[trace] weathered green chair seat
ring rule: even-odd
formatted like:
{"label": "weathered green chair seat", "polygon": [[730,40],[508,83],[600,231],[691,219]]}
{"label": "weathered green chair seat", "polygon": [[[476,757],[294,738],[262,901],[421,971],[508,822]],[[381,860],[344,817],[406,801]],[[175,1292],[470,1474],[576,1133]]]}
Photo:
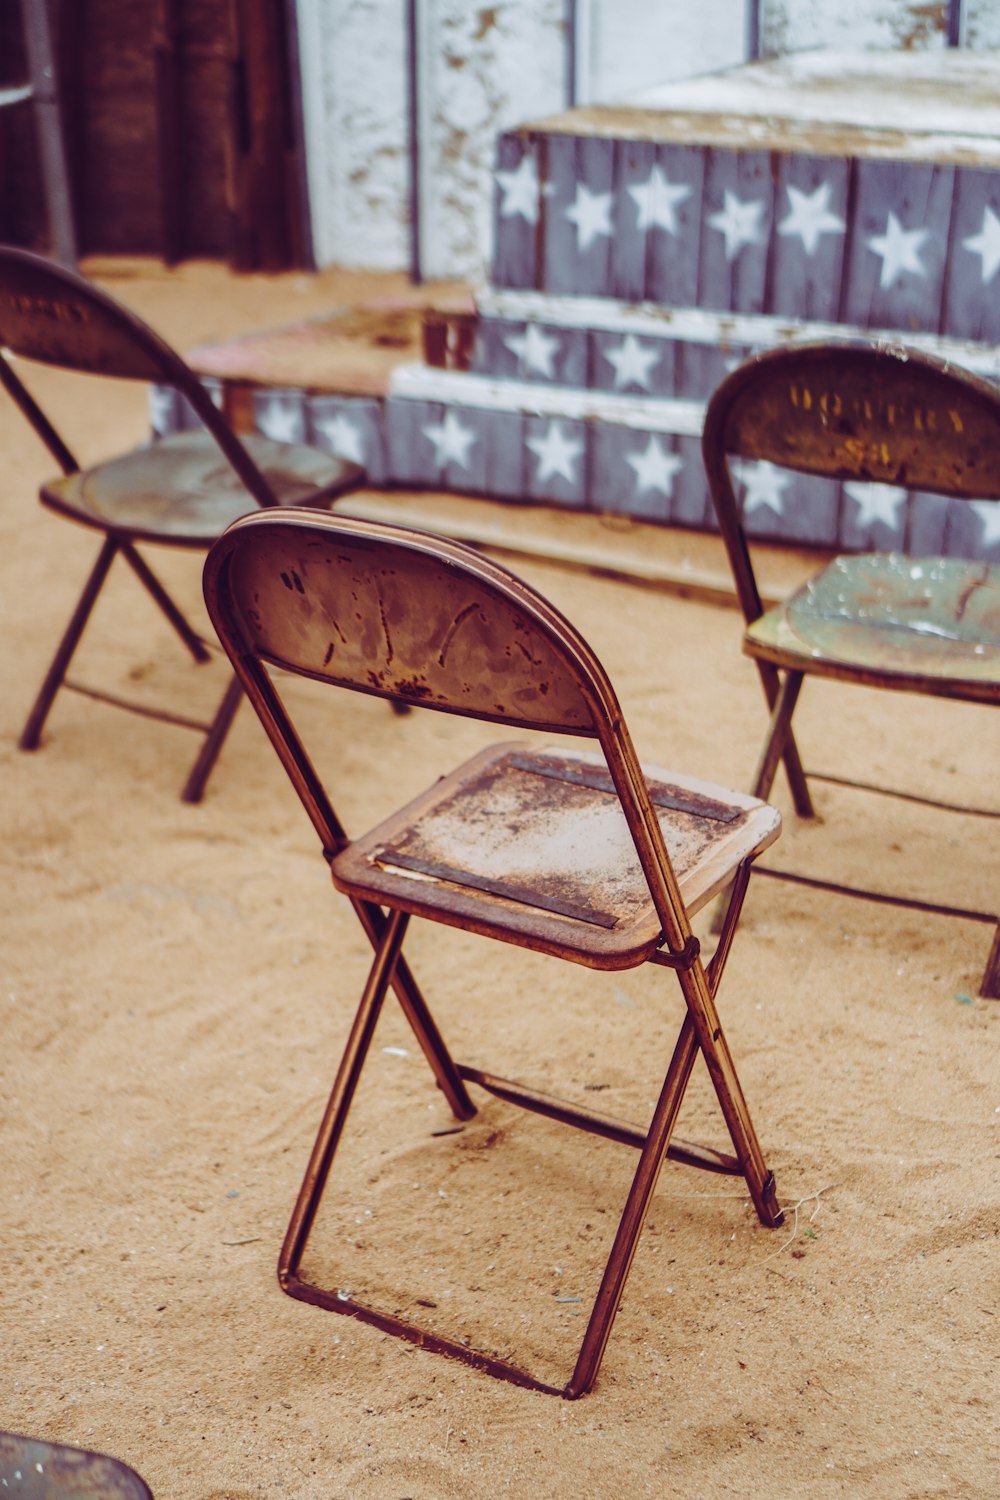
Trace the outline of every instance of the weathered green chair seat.
{"label": "weathered green chair seat", "polygon": [[852,679],[867,670],[877,675],[879,685],[994,701],[1000,699],[1000,566],[940,557],[916,559],[893,552],[839,556],[781,605],[770,610],[750,625],[745,633],[754,653],[780,666],[799,667],[805,657],[809,672],[839,676],[849,667]]}
{"label": "weathered green chair seat", "polygon": [[[45,504],[80,522],[135,539],[207,548],[231,521],[257,506],[212,437],[202,429],[178,433],[95,466],[51,480],[40,489]],[[281,505],[318,504],[361,478],[361,469],[315,449],[249,434],[240,439]]]}

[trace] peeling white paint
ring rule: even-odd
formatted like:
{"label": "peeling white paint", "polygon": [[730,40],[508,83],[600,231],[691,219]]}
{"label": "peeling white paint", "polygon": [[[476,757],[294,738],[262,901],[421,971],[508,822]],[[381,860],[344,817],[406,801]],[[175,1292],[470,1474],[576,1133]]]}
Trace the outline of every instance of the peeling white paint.
{"label": "peeling white paint", "polygon": [[[495,141],[501,130],[560,111],[569,98],[565,0],[416,0],[418,51],[420,262],[425,277],[482,280],[490,263]],[[313,242],[318,263],[405,270],[411,263],[406,0],[297,0]],[[573,84],[578,102],[614,103],[669,81],[721,70],[742,60],[746,33],[745,0],[660,0],[579,0],[579,55]],[[943,47],[946,6],[941,0],[763,0],[760,50],[769,56],[815,49],[894,48],[906,53]],[[995,0],[966,0],[964,37],[970,48],[1000,47],[1000,9]]]}
{"label": "peeling white paint", "polygon": [[625,99],[635,92],[678,78],[718,71],[743,61],[746,54],[746,0],[699,0],[698,4],[683,3],[651,5],[648,0],[590,0],[589,53],[584,74],[589,86],[578,95],[578,103],[602,103]]}
{"label": "peeling white paint", "polygon": [[384,269],[405,268],[409,262],[409,171],[407,129],[405,0],[297,0],[308,172],[315,255],[318,263]]}
{"label": "peeling white paint", "polygon": [[1000,8],[997,4],[997,0],[965,0],[962,42],[970,48],[982,50],[1000,48]]}
{"label": "peeling white paint", "polygon": [[484,277],[491,256],[492,174],[497,134],[529,117],[543,100],[545,109],[560,108],[566,99],[564,0],[499,0],[493,4],[468,4],[466,0],[423,0],[421,36],[421,261],[426,277],[464,275],[475,281]]}
{"label": "peeling white paint", "polygon": [[922,0],[821,0],[762,0],[761,51],[766,57],[813,49],[847,49],[870,48],[906,50],[945,46],[946,3],[926,3]]}

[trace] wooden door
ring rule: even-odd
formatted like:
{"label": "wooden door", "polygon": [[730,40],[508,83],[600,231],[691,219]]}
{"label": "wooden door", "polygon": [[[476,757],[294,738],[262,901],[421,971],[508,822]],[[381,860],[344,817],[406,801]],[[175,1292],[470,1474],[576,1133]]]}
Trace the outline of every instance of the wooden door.
{"label": "wooden door", "polygon": [[[285,0],[59,0],[54,5],[60,85],[81,253],[151,254],[172,262],[191,257],[226,259],[238,269],[276,269],[310,263]],[[0,237],[45,246],[29,105],[0,115]],[[17,0],[0,0],[0,50],[10,36],[10,71],[17,69]]]}

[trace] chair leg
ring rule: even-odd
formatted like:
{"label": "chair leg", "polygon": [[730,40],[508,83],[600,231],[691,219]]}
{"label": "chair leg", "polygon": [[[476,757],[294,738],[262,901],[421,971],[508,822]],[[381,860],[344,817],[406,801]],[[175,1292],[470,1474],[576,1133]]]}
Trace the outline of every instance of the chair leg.
{"label": "chair leg", "polygon": [[43,728],[56,695],[62,685],[71,660],[120,544],[111,537],[106,537],[29,715],[19,741],[20,749],[33,751],[39,745]]}
{"label": "chair leg", "polygon": [[210,653],[201,639],[193,629],[145,560],[131,543],[122,543],[121,549],[124,556],[141,582],[177,633],[196,661],[203,662],[209,659]]}
{"label": "chair leg", "polygon": [[776,1199],[773,1174],[768,1172],[714,1005],[714,990],[720,978],[749,879],[749,863],[743,864],[735,877],[723,937],[712,963],[710,979],[698,960],[691,970],[679,972],[688,1007],[633,1180],[572,1378],[564,1393],[569,1399],[585,1394],[593,1383],[611,1330],[647,1212],[698,1052],[703,1052],[749,1190],[762,1224],[775,1228],[784,1218]]}
{"label": "chair leg", "polygon": [[243,696],[243,689],[234,675],[230,680],[181,793],[182,800],[188,803],[197,803],[202,799],[206,785]]}
{"label": "chair leg", "polygon": [[779,1226],[784,1217],[777,1201],[773,1172],[768,1170],[703,968],[699,960],[689,971],[679,971],[678,977],[698,1036],[698,1041],[738,1159],[760,1222],[769,1228]]}
{"label": "chair leg", "polygon": [[[805,773],[803,769],[796,742],[790,728],[791,708],[787,716],[781,745],[781,753],[795,809],[800,818],[814,816],[814,808]],[[768,704],[772,712],[772,720],[767,743],[769,747],[774,731],[773,715],[782,690],[782,680],[777,670],[770,663],[758,662],[758,667]],[[755,795],[767,797],[778,765],[776,760],[766,791],[756,791]],[[762,765],[758,768],[757,779],[759,784]],[[799,693],[796,687],[795,696]]]}
{"label": "chair leg", "polygon": [[980,988],[980,994],[983,998],[1000,999],[1000,922],[995,929],[993,940]]}
{"label": "chair leg", "polygon": [[409,919],[408,913],[394,911],[389,914],[381,941],[376,951],[347,1044],[333,1086],[279,1257],[278,1278],[284,1290],[295,1279],[344,1127],[387,990],[392,979]]}
{"label": "chair leg", "polygon": [[593,1385],[618,1309],[643,1225],[699,1048],[696,1030],[690,1012],[684,1019],[646,1138],[572,1376],[563,1393],[568,1400],[585,1395]]}
{"label": "chair leg", "polygon": [[[456,1119],[464,1121],[474,1118],[477,1110],[466,1088],[465,1083],[442,1037],[405,958],[402,954],[397,962],[391,983],[401,1008],[423,1052],[437,1083]],[[378,905],[352,898],[352,903],[375,949],[382,942],[387,916]]]}
{"label": "chair leg", "polygon": [[[803,682],[803,673],[789,671],[785,673],[773,705],[767,736],[756,771],[752,791],[754,796],[766,799],[772,788],[778,766],[789,744],[794,745],[794,740],[791,735],[790,724]],[[809,816],[813,815],[812,801],[809,797]]]}

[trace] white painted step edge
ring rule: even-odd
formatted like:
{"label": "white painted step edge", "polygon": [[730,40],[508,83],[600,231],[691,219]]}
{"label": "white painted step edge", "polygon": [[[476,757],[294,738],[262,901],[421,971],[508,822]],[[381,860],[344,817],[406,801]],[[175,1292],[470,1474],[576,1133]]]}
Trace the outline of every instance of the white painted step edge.
{"label": "white painted step edge", "polygon": [[475,292],[475,305],[480,315],[512,321],[672,339],[691,343],[764,349],[790,343],[855,340],[885,342],[938,355],[976,373],[1000,376],[1000,350],[997,345],[916,332],[904,334],[897,330],[871,330],[844,324],[799,320],[767,315],[668,307],[653,303],[632,303],[606,298],[575,296],[554,296],[539,292],[486,288]]}
{"label": "white painted step edge", "polygon": [[652,432],[664,432],[685,436],[701,436],[705,402],[666,398],[645,398],[583,389],[542,385],[536,382],[516,381],[412,363],[396,367],[390,379],[389,397],[580,421],[599,421]]}

